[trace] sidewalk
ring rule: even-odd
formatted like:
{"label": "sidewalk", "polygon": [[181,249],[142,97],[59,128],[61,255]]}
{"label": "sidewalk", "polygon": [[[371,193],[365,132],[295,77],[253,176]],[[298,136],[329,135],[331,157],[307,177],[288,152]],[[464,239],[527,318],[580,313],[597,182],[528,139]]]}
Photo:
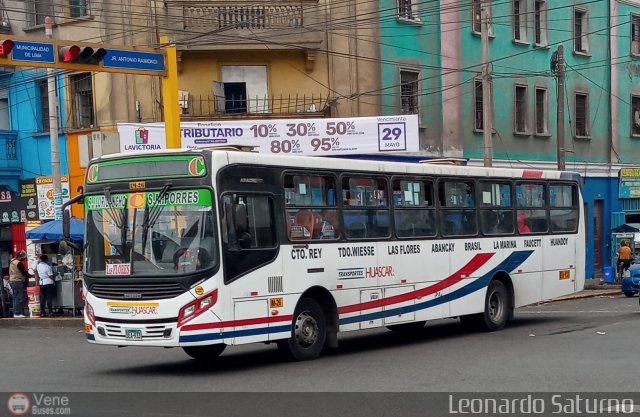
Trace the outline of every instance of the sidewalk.
{"label": "sidewalk", "polygon": [[576,293],[540,302],[535,304],[544,304],[553,302],[570,300],[596,297],[622,296],[621,284],[609,284],[597,279],[586,279],[584,290]]}
{"label": "sidewalk", "polygon": [[40,318],[42,317],[28,318],[0,318],[0,328],[5,327],[10,327],[17,328],[21,327],[38,328],[76,328],[79,330],[83,330],[84,326],[82,316],[73,317],[69,316],[60,316],[62,317]]}

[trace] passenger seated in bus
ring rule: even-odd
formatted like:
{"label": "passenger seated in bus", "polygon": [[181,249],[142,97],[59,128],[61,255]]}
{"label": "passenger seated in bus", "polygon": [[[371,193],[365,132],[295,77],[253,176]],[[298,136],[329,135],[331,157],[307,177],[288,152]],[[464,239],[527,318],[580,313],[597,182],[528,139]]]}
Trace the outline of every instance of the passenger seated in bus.
{"label": "passenger seated in bus", "polygon": [[528,216],[527,215],[524,211],[520,211],[519,210],[517,219],[518,229],[519,233],[525,234],[533,232],[527,223]]}
{"label": "passenger seated in bus", "polygon": [[328,239],[334,239],[340,237],[340,229],[339,224],[338,215],[336,210],[325,210],[322,214],[322,223],[321,238]]}

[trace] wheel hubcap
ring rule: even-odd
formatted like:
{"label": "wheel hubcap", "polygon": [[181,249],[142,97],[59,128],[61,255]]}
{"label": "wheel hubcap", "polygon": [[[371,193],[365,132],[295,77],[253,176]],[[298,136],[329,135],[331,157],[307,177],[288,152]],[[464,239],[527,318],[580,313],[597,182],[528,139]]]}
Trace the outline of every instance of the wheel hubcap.
{"label": "wheel hubcap", "polygon": [[488,311],[492,321],[496,322],[500,320],[502,316],[504,308],[504,304],[502,299],[498,293],[495,292],[490,295],[489,301],[489,306]]}
{"label": "wheel hubcap", "polygon": [[311,346],[317,341],[318,337],[318,324],[315,318],[307,312],[301,312],[298,316],[296,320],[295,337],[299,345],[306,348]]}

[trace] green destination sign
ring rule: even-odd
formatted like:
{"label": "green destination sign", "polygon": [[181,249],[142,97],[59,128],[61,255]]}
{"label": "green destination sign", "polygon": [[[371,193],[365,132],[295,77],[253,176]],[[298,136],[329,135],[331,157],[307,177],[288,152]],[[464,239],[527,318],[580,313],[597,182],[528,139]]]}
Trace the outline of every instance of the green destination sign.
{"label": "green destination sign", "polygon": [[93,195],[85,197],[85,210],[102,210],[112,208],[118,209],[131,208],[142,208],[158,206],[212,206],[211,191],[203,189],[196,190],[176,190],[167,192],[159,201],[160,192],[135,192],[111,195],[111,204],[109,204],[105,195]]}

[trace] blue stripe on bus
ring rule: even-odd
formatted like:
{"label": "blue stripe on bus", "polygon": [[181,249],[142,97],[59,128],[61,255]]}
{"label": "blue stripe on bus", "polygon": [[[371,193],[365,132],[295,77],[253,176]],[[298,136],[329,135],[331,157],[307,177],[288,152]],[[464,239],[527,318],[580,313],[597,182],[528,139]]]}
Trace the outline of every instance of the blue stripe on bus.
{"label": "blue stripe on bus", "polygon": [[266,327],[251,329],[234,331],[230,331],[222,333],[210,333],[180,336],[179,341],[180,343],[191,342],[196,342],[214,340],[221,340],[219,339],[249,336],[264,334],[287,332],[291,332],[292,326],[290,324],[272,327]]}
{"label": "blue stripe on bus", "polygon": [[[508,256],[505,260],[481,277],[473,281],[467,285],[441,297],[435,299],[412,305],[400,307],[362,315],[341,319],[340,324],[347,324],[378,319],[391,316],[413,312],[425,309],[458,299],[477,291],[487,286],[496,272],[501,271],[511,272],[523,263],[533,252],[533,250],[515,252]],[[232,331],[221,333],[209,333],[193,335],[184,335],[179,338],[180,343],[207,341],[228,338],[251,336],[274,333],[291,332],[291,324],[279,326],[258,328],[245,330]]]}
{"label": "blue stripe on bus", "polygon": [[508,272],[512,271],[524,262],[533,252],[533,250],[528,251],[521,251],[515,252],[493,269],[467,285],[441,297],[431,300],[411,305],[391,309],[387,309],[382,311],[340,319],[341,325],[373,320],[409,313],[425,309],[456,300],[479,290],[487,286],[496,272],[503,270]]}

